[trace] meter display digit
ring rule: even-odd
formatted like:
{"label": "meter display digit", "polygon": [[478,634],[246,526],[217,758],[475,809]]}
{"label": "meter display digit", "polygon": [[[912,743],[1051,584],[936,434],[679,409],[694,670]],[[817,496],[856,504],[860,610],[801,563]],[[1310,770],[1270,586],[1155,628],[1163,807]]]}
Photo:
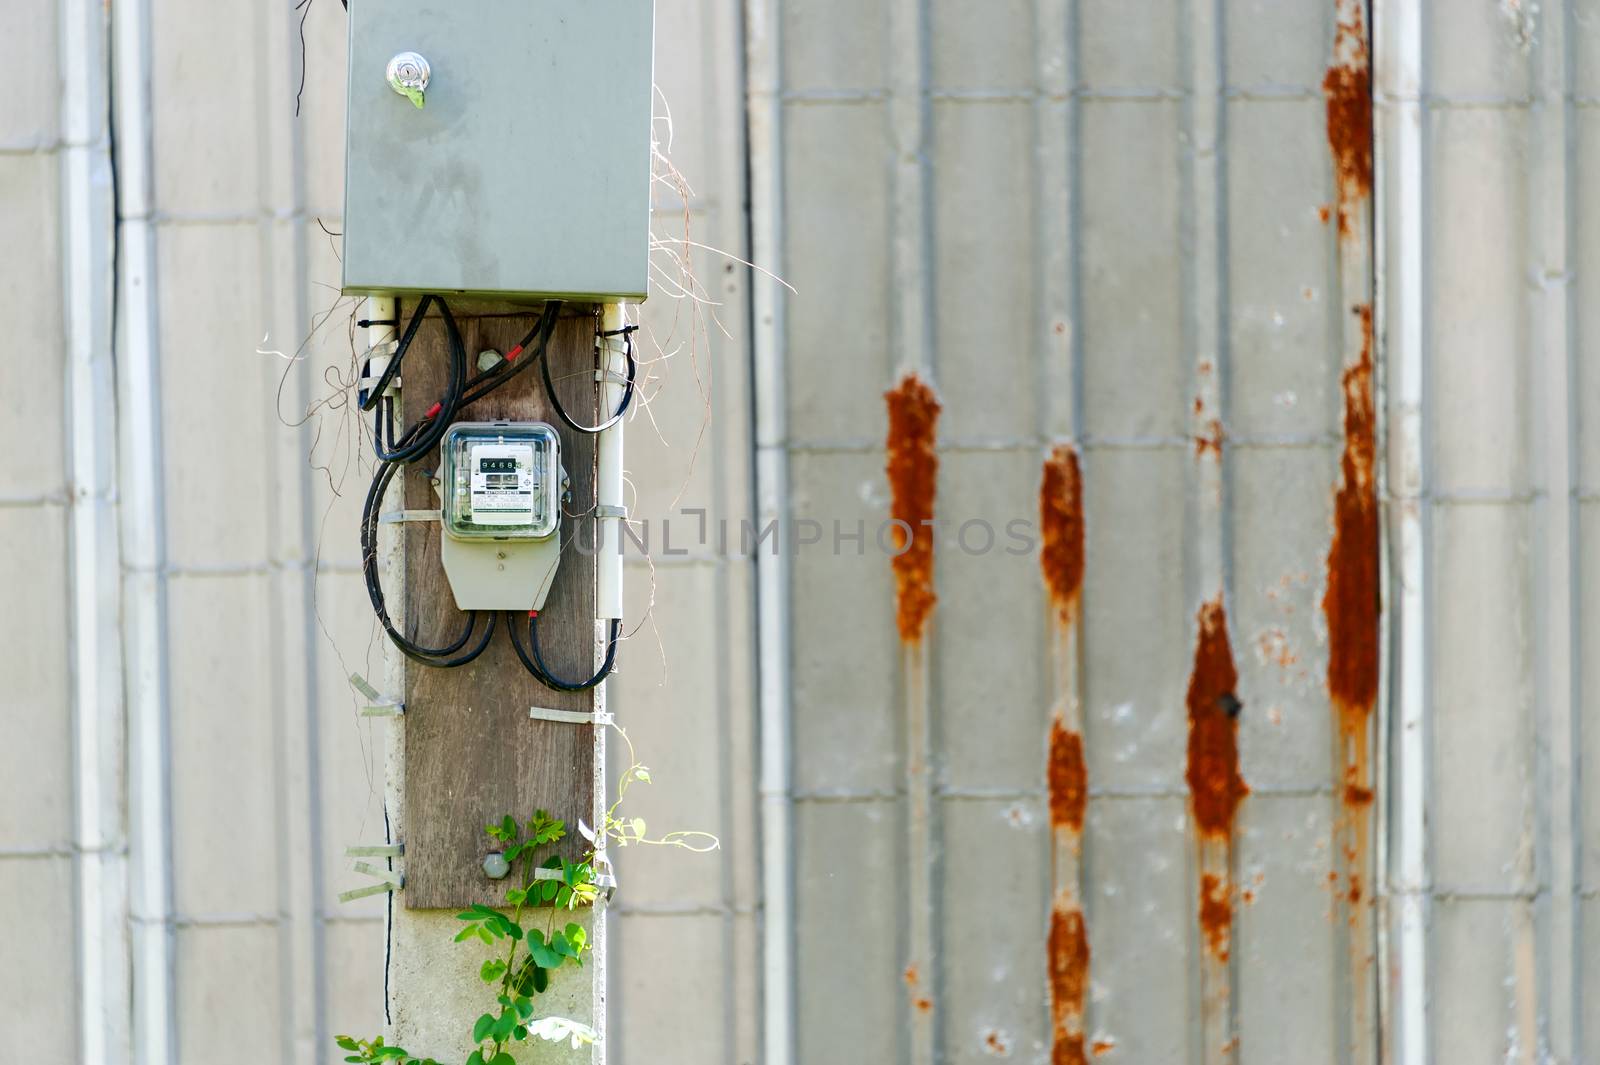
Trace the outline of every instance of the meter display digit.
{"label": "meter display digit", "polygon": [[471,446],[470,512],[472,523],[480,525],[530,526],[538,524],[535,501],[534,483],[535,447],[528,443],[484,443]]}

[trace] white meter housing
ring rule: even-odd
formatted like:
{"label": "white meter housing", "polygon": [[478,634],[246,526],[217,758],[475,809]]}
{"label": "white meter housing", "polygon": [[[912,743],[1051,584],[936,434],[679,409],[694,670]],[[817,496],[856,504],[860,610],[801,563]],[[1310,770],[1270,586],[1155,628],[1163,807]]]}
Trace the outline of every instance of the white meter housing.
{"label": "white meter housing", "polygon": [[442,526],[441,555],[459,610],[538,610],[544,605],[560,556],[560,522],[564,475],[560,460],[560,441],[555,429],[546,423],[513,422],[461,423],[452,424],[441,441],[440,493]]}

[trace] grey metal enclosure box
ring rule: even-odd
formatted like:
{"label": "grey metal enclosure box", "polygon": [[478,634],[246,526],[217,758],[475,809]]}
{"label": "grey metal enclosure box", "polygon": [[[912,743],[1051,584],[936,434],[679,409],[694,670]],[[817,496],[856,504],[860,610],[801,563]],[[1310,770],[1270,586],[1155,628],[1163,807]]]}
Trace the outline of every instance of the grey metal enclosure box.
{"label": "grey metal enclosure box", "polygon": [[[438,293],[514,298],[643,299],[647,290],[655,0],[350,0],[343,288],[347,294]],[[422,109],[390,87],[386,71],[392,56],[418,52],[431,68]]]}

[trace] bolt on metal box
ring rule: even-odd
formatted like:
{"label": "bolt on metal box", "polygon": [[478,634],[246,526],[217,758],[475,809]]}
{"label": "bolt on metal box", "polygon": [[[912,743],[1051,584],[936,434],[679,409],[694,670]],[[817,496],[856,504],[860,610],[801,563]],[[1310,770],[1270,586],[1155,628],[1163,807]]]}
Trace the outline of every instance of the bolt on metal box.
{"label": "bolt on metal box", "polygon": [[443,293],[507,298],[643,299],[647,290],[655,0],[350,0],[343,283],[345,294]]}

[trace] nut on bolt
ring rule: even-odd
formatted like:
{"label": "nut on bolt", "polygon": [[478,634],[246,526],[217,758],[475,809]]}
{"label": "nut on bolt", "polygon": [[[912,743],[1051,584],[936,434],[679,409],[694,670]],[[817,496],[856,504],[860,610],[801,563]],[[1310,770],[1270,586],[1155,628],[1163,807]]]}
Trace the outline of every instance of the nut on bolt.
{"label": "nut on bolt", "polygon": [[484,873],[490,878],[496,880],[505,878],[510,873],[510,864],[501,852],[490,852],[483,860],[482,865]]}

